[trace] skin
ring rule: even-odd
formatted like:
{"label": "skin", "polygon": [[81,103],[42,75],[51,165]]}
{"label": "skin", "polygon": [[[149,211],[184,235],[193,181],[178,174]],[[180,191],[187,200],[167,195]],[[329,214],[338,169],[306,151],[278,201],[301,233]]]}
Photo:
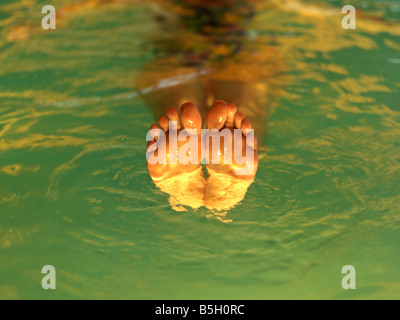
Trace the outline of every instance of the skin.
{"label": "skin", "polygon": [[[228,129],[232,131],[236,129],[242,129],[242,148],[239,152],[244,156],[253,153],[254,159],[254,168],[248,175],[236,175],[236,169],[241,168],[246,164],[238,164],[233,156],[234,148],[233,140],[227,143],[222,142],[219,149],[213,150],[211,140],[209,147],[210,157],[216,152],[220,155],[220,164],[207,164],[208,177],[204,177],[204,171],[199,169],[201,165],[201,147],[206,144],[200,134],[202,126],[202,119],[196,104],[189,102],[182,104],[180,111],[181,122],[176,107],[168,108],[166,115],[161,116],[158,126],[152,125],[150,129],[163,130],[167,138],[165,164],[148,164],[149,173],[154,181],[164,192],[169,193],[171,197],[170,202],[184,204],[196,209],[201,205],[218,211],[227,210],[242,200],[248,188],[253,181],[258,168],[257,143],[250,143],[245,131],[252,128],[250,122],[246,120],[244,114],[238,111],[236,106],[219,100],[214,103],[207,115],[207,128],[219,130]],[[168,121],[177,121],[178,134],[182,128],[192,130],[194,136],[198,141],[198,164],[193,164],[172,164],[168,162],[173,151],[169,146]],[[148,152],[156,152],[164,146],[159,140],[148,142]],[[226,194],[232,188],[240,191],[237,195],[233,194],[230,198],[214,196],[218,193]],[[227,157],[224,148],[232,152],[231,163],[226,164]],[[187,141],[177,141],[177,153]],[[186,197],[190,197],[192,201],[187,201]],[[230,182],[225,184],[221,179]],[[180,183],[172,183],[176,180]]]}
{"label": "skin", "polygon": [[[197,107],[193,102],[187,102],[182,105],[180,109],[181,121],[179,119],[179,115],[177,110],[175,107],[171,107],[167,110],[167,114],[160,117],[159,122],[159,126],[153,124],[150,129],[156,129],[164,131],[166,139],[165,138],[166,146],[166,155],[165,159],[166,164],[159,163],[155,164],[151,164],[147,162],[149,173],[153,180],[161,181],[180,174],[192,172],[199,168],[201,161],[200,157],[201,153],[201,135],[202,119]],[[170,142],[169,121],[177,121],[178,136],[182,129],[191,130],[195,139],[198,140],[198,159],[197,164],[181,164],[178,158],[177,163],[170,163],[169,159],[173,156],[173,151],[170,147],[169,140]],[[147,148],[153,151],[157,157],[158,155],[157,151],[164,147],[156,137],[154,141],[149,141]],[[184,141],[177,140],[178,153],[184,144],[189,141],[189,137]]]}
{"label": "skin", "polygon": [[[219,151],[213,150],[212,140],[209,144],[209,154],[211,155],[216,152],[220,155],[220,164],[209,163],[207,166],[208,171],[209,171],[227,174],[237,179],[246,180],[253,180],[256,174],[258,166],[257,143],[256,137],[253,144],[248,138],[247,131],[252,129],[250,122],[245,120],[245,115],[241,112],[236,112],[237,110],[236,106],[232,104],[228,104],[224,101],[216,101],[211,108],[207,115],[207,125],[209,129],[216,129],[220,131],[227,129],[231,130],[232,137],[234,134],[234,129],[242,129],[242,150],[235,150],[233,140],[226,143],[224,139],[221,139]],[[236,152],[245,157],[247,161],[250,161],[249,153],[253,153],[254,167],[250,173],[245,175],[240,175],[236,173],[237,169],[243,168],[245,163],[241,164],[237,163],[234,156]],[[232,157],[229,157],[225,150],[229,150]],[[225,163],[229,160],[228,164]]]}

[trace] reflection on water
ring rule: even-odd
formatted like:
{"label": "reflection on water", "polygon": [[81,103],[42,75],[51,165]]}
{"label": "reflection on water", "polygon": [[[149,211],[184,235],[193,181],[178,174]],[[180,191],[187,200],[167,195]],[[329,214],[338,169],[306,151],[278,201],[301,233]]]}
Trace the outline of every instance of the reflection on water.
{"label": "reflection on water", "polygon": [[[56,297],[135,298],[394,298],[400,297],[399,250],[399,150],[400,34],[397,2],[365,1],[357,7],[357,30],[342,30],[341,1],[327,3],[290,1],[239,2],[240,13],[221,18],[231,21],[218,30],[219,15],[208,14],[206,19],[192,24],[193,7],[197,2],[156,1],[147,3],[131,1],[56,1],[55,6],[60,14],[56,32],[46,32],[40,29],[42,1],[23,1],[4,0],[0,6],[0,270],[0,297],[49,298],[40,290],[41,266],[49,264],[56,266],[58,277]],[[258,174],[245,199],[225,217],[229,224],[206,218],[211,212],[206,209],[177,213],[169,207],[166,195],[155,188],[146,171],[144,137],[151,123],[170,105],[177,104],[183,99],[196,99],[203,108],[209,107],[210,97],[236,101],[254,121],[260,142]],[[341,267],[351,263],[357,268],[357,290],[348,293],[341,289]],[[230,37],[218,37],[218,31]]]}

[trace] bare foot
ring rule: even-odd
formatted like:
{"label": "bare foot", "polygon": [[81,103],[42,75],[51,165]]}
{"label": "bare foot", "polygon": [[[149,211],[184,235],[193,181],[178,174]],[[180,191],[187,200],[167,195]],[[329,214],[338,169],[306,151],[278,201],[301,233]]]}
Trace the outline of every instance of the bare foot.
{"label": "bare foot", "polygon": [[[201,165],[201,149],[202,143],[201,133],[202,119],[196,105],[190,101],[181,106],[181,122],[179,119],[179,115],[176,108],[172,107],[167,110],[167,115],[163,115],[159,121],[160,128],[155,125],[151,126],[153,133],[149,133],[155,141],[148,142],[147,151],[148,161],[147,162],[149,174],[157,186],[164,192],[170,194],[169,202],[174,210],[181,211],[185,210],[183,206],[188,206],[196,209],[204,205],[204,188],[205,182],[203,169]],[[197,142],[197,150],[185,148],[190,140]],[[171,132],[170,121],[175,121],[177,132],[176,136]],[[180,133],[186,133],[187,136],[185,140],[179,141],[178,137]],[[157,158],[160,163],[151,163],[150,157]],[[185,159],[190,162],[185,164]],[[165,135],[165,139],[161,137]]]}
{"label": "bare foot", "polygon": [[[257,139],[249,132],[252,128],[250,122],[245,119],[245,115],[241,112],[237,112],[236,105],[226,103],[225,101],[216,101],[208,112],[207,119],[207,126],[209,130],[218,130],[221,134],[224,130],[229,134],[230,131],[232,139],[226,139],[220,138],[220,145],[217,149],[212,146],[216,141],[210,137],[208,138],[209,154],[209,159],[207,169],[221,173],[225,173],[234,176],[239,179],[250,180],[254,178],[258,167],[257,146]],[[220,165],[215,163],[212,158],[218,152]],[[236,128],[242,131],[237,133],[237,137],[234,132]],[[235,142],[235,137],[242,140]]]}
{"label": "bare foot", "polygon": [[[215,151],[212,146],[214,142],[209,138],[209,162],[207,169],[209,175],[205,190],[205,206],[209,209],[215,211],[225,211],[233,207],[243,199],[249,187],[252,183],[258,167],[257,146],[257,139],[251,139],[246,130],[251,129],[251,124],[245,119],[245,115],[237,110],[236,106],[222,101],[216,101],[210,110],[207,116],[207,123],[208,129],[216,129],[220,132],[225,129],[233,134],[234,129],[242,129],[242,134],[238,137],[241,137],[241,148],[235,147],[234,139],[226,141],[220,138],[220,147],[216,150],[220,159],[220,164],[211,163],[212,155]],[[241,155],[244,163],[238,163],[236,155]],[[243,174],[243,169],[247,169],[245,174]],[[240,175],[238,170],[242,170]]]}

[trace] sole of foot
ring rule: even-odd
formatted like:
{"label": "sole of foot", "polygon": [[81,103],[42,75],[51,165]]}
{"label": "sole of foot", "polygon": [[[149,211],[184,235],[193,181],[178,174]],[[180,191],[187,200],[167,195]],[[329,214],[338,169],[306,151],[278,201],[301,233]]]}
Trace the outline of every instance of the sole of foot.
{"label": "sole of foot", "polygon": [[[148,159],[147,163],[149,173],[153,180],[158,181],[182,174],[193,172],[201,166],[201,156],[202,140],[201,135],[202,119],[197,107],[193,102],[185,102],[180,109],[180,118],[178,111],[175,107],[171,107],[167,110],[166,115],[161,116],[159,120],[159,126],[155,125],[151,126],[150,134],[152,141],[147,144],[147,155]],[[194,151],[186,147],[190,139],[194,139],[197,147],[197,155],[191,153]],[[185,140],[178,139],[183,127],[185,131],[186,136]],[[149,157],[157,159],[157,163],[149,161]],[[170,130],[172,125],[176,130]],[[175,131],[177,136],[173,136],[174,132]],[[190,163],[185,163],[190,160]]]}
{"label": "sole of foot", "polygon": [[[254,136],[252,129],[251,123],[247,120],[242,112],[238,111],[235,105],[219,100],[214,103],[207,115],[207,128],[215,133],[219,133],[219,142],[211,137],[206,138],[206,146],[209,150],[208,155],[208,163],[207,167],[208,171],[228,174],[239,179],[252,180],[257,172],[258,165],[257,144],[257,140]],[[224,130],[233,138],[224,139],[222,134]],[[219,157],[219,164],[215,162],[215,157]],[[237,142],[237,137],[242,140]],[[235,131],[239,132],[235,136]],[[216,142],[220,144],[215,146]]]}

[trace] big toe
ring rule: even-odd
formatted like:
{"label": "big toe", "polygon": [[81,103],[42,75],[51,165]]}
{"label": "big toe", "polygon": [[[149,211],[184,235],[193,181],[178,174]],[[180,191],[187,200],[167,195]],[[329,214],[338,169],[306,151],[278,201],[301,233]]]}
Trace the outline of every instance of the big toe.
{"label": "big toe", "polygon": [[228,106],[226,102],[224,101],[218,100],[220,101],[215,101],[213,105],[209,111],[207,115],[207,123],[208,129],[215,129],[219,130],[224,126],[227,119],[228,113]]}
{"label": "big toe", "polygon": [[202,119],[198,109],[196,105],[192,102],[185,102],[181,107],[181,115],[182,123],[185,129],[190,130],[194,130],[198,136],[201,132],[202,123]]}

